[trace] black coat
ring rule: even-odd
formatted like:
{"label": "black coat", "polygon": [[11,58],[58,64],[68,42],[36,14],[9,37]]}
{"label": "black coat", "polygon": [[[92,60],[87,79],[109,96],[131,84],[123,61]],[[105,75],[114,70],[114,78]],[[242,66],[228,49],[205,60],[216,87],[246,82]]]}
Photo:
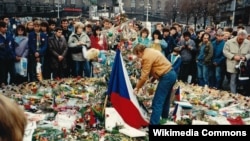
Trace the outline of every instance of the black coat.
{"label": "black coat", "polygon": [[59,63],[58,56],[60,56],[60,55],[64,57],[64,59],[60,62],[62,63],[62,67],[65,68],[67,67],[67,63],[66,56],[68,49],[67,43],[64,37],[63,36],[59,39],[58,40],[55,36],[51,36],[53,37],[50,37],[48,43],[49,47],[49,51],[51,55],[51,58],[50,65],[52,69],[58,69],[59,67],[60,61]]}

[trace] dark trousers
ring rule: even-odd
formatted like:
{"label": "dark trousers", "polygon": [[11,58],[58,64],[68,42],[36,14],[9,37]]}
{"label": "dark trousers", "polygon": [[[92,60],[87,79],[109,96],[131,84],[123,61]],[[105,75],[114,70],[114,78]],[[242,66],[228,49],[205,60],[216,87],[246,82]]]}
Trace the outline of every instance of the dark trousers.
{"label": "dark trousers", "polygon": [[48,52],[47,52],[44,58],[44,64],[43,69],[44,67],[43,74],[43,78],[46,79],[50,79],[52,71],[52,70],[50,66],[51,57],[49,56],[52,55]]}
{"label": "dark trousers", "polygon": [[187,82],[188,75],[191,75],[191,67],[192,63],[190,61],[189,63],[185,62],[186,63],[182,63],[180,67],[179,81],[180,80],[184,82]]}
{"label": "dark trousers", "polygon": [[73,76],[74,72],[73,74],[74,62],[72,59],[72,58],[71,54],[72,55],[69,49],[66,56],[67,64],[67,68],[66,68],[64,76],[67,77],[69,77]]}
{"label": "dark trousers", "polygon": [[[3,84],[7,85],[10,84],[14,83],[15,77],[15,68],[14,61],[10,60],[0,60],[0,85]],[[8,73],[10,76],[9,84],[8,82]]]}
{"label": "dark trousers", "polygon": [[58,68],[52,68],[53,76],[53,78],[57,79],[58,78],[64,78],[65,76],[66,68],[63,68],[61,63],[60,62]]}
{"label": "dark trousers", "polygon": [[18,74],[16,74],[15,79],[15,84],[17,84],[18,85],[28,81],[28,77],[27,76],[25,77]]}

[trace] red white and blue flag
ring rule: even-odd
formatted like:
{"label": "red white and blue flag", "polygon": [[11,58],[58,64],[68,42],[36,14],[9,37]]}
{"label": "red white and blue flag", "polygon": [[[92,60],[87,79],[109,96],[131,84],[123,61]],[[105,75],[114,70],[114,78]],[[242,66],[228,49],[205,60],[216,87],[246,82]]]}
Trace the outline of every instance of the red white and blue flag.
{"label": "red white and blue flag", "polygon": [[180,88],[180,87],[179,85],[175,93],[175,100],[177,101],[181,101]]}
{"label": "red white and blue flag", "polygon": [[110,98],[112,105],[117,111],[123,119],[125,123],[134,128],[138,129],[141,127],[146,126],[148,125],[148,121],[146,119],[142,109],[139,105],[138,101],[136,97],[133,93],[133,89],[126,69],[119,49],[118,49],[116,53],[115,59],[112,68],[108,89],[108,93],[110,96]]}
{"label": "red white and blue flag", "polygon": [[176,121],[180,119],[181,117],[181,112],[180,114],[181,110],[181,106],[178,104],[176,104],[172,115],[173,116],[173,120]]}

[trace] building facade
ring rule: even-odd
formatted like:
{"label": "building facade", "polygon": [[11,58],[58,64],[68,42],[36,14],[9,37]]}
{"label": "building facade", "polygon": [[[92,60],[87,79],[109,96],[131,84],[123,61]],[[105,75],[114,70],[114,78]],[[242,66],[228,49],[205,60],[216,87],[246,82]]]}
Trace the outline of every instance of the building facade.
{"label": "building facade", "polygon": [[166,2],[170,0],[123,0],[124,5],[124,9],[129,16],[129,17],[138,19],[139,20],[146,20],[147,15],[150,21],[162,21],[164,21],[163,22],[167,20],[166,13],[166,12],[170,12],[165,9],[166,7]]}
{"label": "building facade", "polygon": [[220,21],[222,27],[225,26],[229,26],[233,27],[239,25],[237,24],[242,24],[248,26],[250,25],[250,0],[219,0],[218,3],[219,7],[219,11],[217,14],[217,16]]}
{"label": "building facade", "polygon": [[[58,9],[58,7],[56,6],[60,5],[59,7],[59,11],[62,12],[62,11],[69,12],[68,14],[74,14],[74,13],[78,15],[84,13],[86,9],[87,5],[89,5],[89,0],[42,0],[44,1],[38,0],[0,0],[0,15],[19,16],[38,16],[42,15],[45,16],[49,16],[56,14],[56,12]],[[66,10],[63,9],[65,8]]]}

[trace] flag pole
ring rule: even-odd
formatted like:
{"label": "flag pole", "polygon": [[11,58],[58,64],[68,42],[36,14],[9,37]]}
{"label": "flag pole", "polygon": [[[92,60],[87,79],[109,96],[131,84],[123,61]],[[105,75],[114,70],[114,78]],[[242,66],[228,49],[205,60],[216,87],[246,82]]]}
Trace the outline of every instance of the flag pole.
{"label": "flag pole", "polygon": [[106,106],[107,104],[108,99],[108,95],[105,96],[104,104],[102,112],[102,117],[104,115]]}

